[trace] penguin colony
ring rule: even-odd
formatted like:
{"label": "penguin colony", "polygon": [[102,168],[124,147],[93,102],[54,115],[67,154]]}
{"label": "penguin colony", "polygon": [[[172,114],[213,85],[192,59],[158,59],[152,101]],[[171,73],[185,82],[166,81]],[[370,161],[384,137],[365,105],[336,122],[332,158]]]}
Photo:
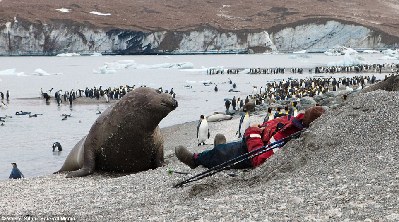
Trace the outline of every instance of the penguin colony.
{"label": "penguin colony", "polygon": [[[327,73],[331,74],[338,73],[388,73],[397,72],[399,69],[399,64],[391,63],[385,63],[383,64],[372,64],[344,66],[319,66],[314,68],[314,71],[312,68],[308,69],[308,73],[312,73],[319,74]],[[227,69],[221,68],[211,68],[207,70],[207,75],[224,74],[304,74],[304,68],[231,68]]]}

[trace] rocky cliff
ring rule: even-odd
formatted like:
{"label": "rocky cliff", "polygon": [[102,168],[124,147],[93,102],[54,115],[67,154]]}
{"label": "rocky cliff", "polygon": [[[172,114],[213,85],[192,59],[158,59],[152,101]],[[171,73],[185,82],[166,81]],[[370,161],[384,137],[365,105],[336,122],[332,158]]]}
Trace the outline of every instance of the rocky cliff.
{"label": "rocky cliff", "polygon": [[322,23],[314,23],[300,24],[280,29],[262,30],[239,30],[235,31],[219,30],[209,27],[198,28],[190,31],[138,31],[122,29],[112,29],[108,30],[79,24],[58,22],[48,24],[36,23],[20,20],[7,23],[0,27],[0,55],[55,55],[61,53],[71,53],[90,54],[95,52],[105,54],[134,54],[189,53],[262,53],[266,52],[307,50],[312,51],[321,51],[339,45],[349,46],[355,48],[368,48],[373,49],[395,47],[397,43],[383,42],[383,34],[360,25],[348,24],[337,21],[329,20]]}

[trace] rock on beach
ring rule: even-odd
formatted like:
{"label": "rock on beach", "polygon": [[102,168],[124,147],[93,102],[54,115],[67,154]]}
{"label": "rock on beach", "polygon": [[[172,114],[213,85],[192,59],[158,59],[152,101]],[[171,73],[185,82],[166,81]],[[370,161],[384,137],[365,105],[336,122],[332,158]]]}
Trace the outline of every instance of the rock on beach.
{"label": "rock on beach", "polygon": [[[173,188],[174,184],[189,176],[167,173],[168,169],[196,174],[206,169],[199,167],[193,170],[178,161],[174,154],[174,147],[178,145],[187,145],[194,153],[204,150],[213,145],[196,146],[196,121],[161,129],[165,139],[165,166],[156,169],[129,175],[96,174],[82,178],[67,179],[63,174],[16,180],[0,181],[2,189],[0,193],[0,216],[21,217],[29,215],[35,218],[61,216],[70,217],[78,221],[269,221],[399,221],[399,156],[397,152],[399,145],[399,92],[375,91],[358,94],[350,97],[324,114],[309,127],[299,139],[293,140],[260,167],[250,170],[238,170],[222,172],[179,188]],[[224,133],[229,141],[238,140],[235,134],[239,120],[236,116],[232,120],[210,123],[211,138],[207,143],[212,143],[213,137],[218,133]],[[262,122],[265,112],[256,112],[252,121]],[[228,176],[232,172],[236,173],[235,177]]]}

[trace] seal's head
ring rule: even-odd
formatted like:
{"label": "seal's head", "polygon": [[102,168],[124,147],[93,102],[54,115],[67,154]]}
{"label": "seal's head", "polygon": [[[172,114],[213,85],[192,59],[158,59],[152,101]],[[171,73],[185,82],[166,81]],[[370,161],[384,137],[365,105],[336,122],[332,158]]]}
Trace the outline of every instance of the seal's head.
{"label": "seal's head", "polygon": [[[178,107],[178,103],[171,95],[152,88],[146,87],[142,87],[135,89],[126,95],[124,96],[128,98],[123,98],[119,107],[123,107],[126,112],[135,112],[130,114],[155,127],[158,123],[172,111]],[[123,103],[128,103],[128,105],[124,104]],[[130,107],[134,107],[133,109]]]}
{"label": "seal's head", "polygon": [[304,116],[302,122],[305,127],[308,127],[310,124],[311,123],[322,115],[326,110],[321,106],[316,106],[309,108],[305,111]]}

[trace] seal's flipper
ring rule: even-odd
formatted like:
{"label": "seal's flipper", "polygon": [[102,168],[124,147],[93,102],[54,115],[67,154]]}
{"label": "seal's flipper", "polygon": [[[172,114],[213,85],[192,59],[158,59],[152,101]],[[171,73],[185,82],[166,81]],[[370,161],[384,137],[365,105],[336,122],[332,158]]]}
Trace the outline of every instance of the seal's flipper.
{"label": "seal's flipper", "polygon": [[87,136],[85,136],[78,142],[68,155],[61,169],[54,173],[68,172],[71,171],[75,171],[81,169],[83,166],[84,168],[84,145]]}
{"label": "seal's flipper", "polygon": [[83,154],[84,156],[83,167],[82,167],[78,170],[72,171],[67,174],[66,178],[77,177],[81,177],[89,175],[93,173],[95,168],[95,150],[93,144],[87,141],[92,141],[92,139],[86,140],[87,136],[82,140],[82,142],[84,150]]}
{"label": "seal's flipper", "polygon": [[66,177],[67,178],[77,177],[81,177],[89,175],[93,173],[94,171],[94,169],[82,168],[82,169],[75,171],[69,172]]}

